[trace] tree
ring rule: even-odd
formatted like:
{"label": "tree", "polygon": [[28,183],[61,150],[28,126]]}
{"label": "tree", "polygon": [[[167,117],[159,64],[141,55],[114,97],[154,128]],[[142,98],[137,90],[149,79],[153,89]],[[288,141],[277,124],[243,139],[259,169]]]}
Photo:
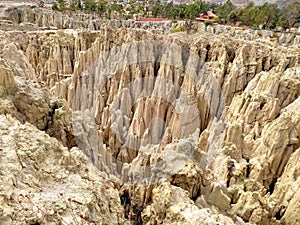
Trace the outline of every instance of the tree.
{"label": "tree", "polygon": [[87,12],[92,13],[90,12],[95,12],[96,10],[96,4],[94,0],[83,0],[84,8]]}
{"label": "tree", "polygon": [[[210,2],[212,3],[207,4],[207,7],[214,12],[216,12],[218,7],[220,6],[216,3],[214,2]],[[205,4],[204,1],[203,3]]]}
{"label": "tree", "polygon": [[106,1],[101,0],[97,2],[96,5],[96,12],[101,16],[103,16],[107,9],[108,5]]}
{"label": "tree", "polygon": [[231,12],[228,17],[228,22],[235,24],[236,23],[241,21],[241,16],[243,13],[243,9],[240,8],[232,11]]}
{"label": "tree", "polygon": [[240,16],[240,20],[243,25],[251,26],[255,26],[258,22],[258,16],[259,12],[258,7],[255,6],[253,1],[252,3],[252,1],[248,3],[247,7],[245,7],[242,11]]}
{"label": "tree", "polygon": [[185,24],[188,34],[192,28],[193,22],[193,20],[203,12],[207,11],[207,5],[201,1],[198,1],[191,3],[187,5],[186,4],[185,11],[184,15],[187,20]]}
{"label": "tree", "polygon": [[263,29],[272,29],[276,27],[280,13],[280,9],[278,8],[276,4],[271,4],[266,2],[261,6],[259,7],[258,16],[256,17],[255,24],[256,26],[261,25],[262,25]]}
{"label": "tree", "polygon": [[185,18],[186,14],[185,16],[186,12],[185,14],[186,9],[184,8],[186,8],[185,5],[181,4],[176,7],[178,12],[178,18],[182,19]]}
{"label": "tree", "polygon": [[290,4],[285,8],[284,14],[288,22],[288,26],[291,28],[292,27],[299,21],[300,21],[300,2],[295,2]]}
{"label": "tree", "polygon": [[82,10],[82,4],[81,0],[77,0],[77,9]]}
{"label": "tree", "polygon": [[176,10],[174,5],[173,2],[170,2],[166,4],[165,3],[162,11],[162,16],[166,18],[175,19],[177,15],[176,14]]}
{"label": "tree", "polygon": [[121,13],[123,9],[123,6],[121,4],[113,3],[111,4],[111,8],[114,12],[115,11],[119,13]]}
{"label": "tree", "polygon": [[157,0],[153,6],[152,5],[152,9],[151,7],[153,17],[163,16],[162,15],[162,8],[163,8],[161,3],[160,0]]}
{"label": "tree", "polygon": [[227,0],[225,4],[221,5],[218,7],[217,7],[216,11],[218,16],[223,23],[228,23],[229,21],[229,16],[232,11],[235,10],[236,7],[234,6],[230,0]]}
{"label": "tree", "polygon": [[54,10],[62,11],[61,12],[66,10],[67,6],[66,8],[66,0],[57,0],[57,2],[54,2],[52,7],[53,9],[53,7],[57,9]]}
{"label": "tree", "polygon": [[285,16],[284,12],[281,11],[280,14],[280,16],[279,16],[277,25],[283,28],[284,30],[288,28],[289,27],[289,23],[286,17]]}
{"label": "tree", "polygon": [[208,10],[207,4],[206,4],[201,1],[196,1],[186,6],[185,18],[190,19],[188,20],[193,20],[202,13]]}
{"label": "tree", "polygon": [[71,0],[71,2],[69,8],[71,11],[81,10],[82,8],[82,4],[81,0]]}
{"label": "tree", "polygon": [[53,2],[52,6],[52,10],[59,10],[57,2]]}

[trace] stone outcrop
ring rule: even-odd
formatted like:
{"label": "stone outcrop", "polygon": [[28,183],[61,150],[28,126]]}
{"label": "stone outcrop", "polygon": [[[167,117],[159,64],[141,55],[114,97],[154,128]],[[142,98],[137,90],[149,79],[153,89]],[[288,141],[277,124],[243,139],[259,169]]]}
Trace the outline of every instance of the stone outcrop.
{"label": "stone outcrop", "polygon": [[61,220],[68,224],[74,223],[95,224],[125,224],[122,207],[119,200],[118,193],[114,188],[113,184],[108,180],[106,176],[100,174],[81,151],[74,147],[70,151],[55,140],[29,123],[22,124],[10,115],[0,115],[1,151],[1,182],[0,189],[1,193],[0,204],[1,202],[0,214],[1,224],[58,224]]}
{"label": "stone outcrop", "polygon": [[52,136],[56,137],[65,146],[72,147],[76,145],[74,136],[72,133],[72,129],[71,112],[64,105],[64,100],[51,97],[46,89],[41,87],[39,83],[26,80],[22,77],[14,76],[14,74],[17,74],[13,68],[8,64],[13,62],[12,61],[8,62],[1,58],[1,86],[1,104],[3,105],[0,110],[1,114],[11,114],[22,123],[28,122],[36,126],[40,130],[45,131]]}
{"label": "stone outcrop", "polygon": [[[69,149],[61,144],[70,140],[61,133],[53,135],[59,137],[58,139],[53,138],[41,130],[45,129],[45,122],[49,124],[48,111],[50,107],[47,102],[49,98],[42,89],[28,81],[23,80],[23,78],[14,76],[12,71],[2,58],[0,64],[1,85],[0,130],[0,165],[1,169],[0,196],[0,218],[1,224],[58,224],[62,222],[66,224],[76,223],[81,224],[126,224],[124,217],[117,190],[105,174],[101,174],[78,148],[74,147]],[[56,128],[67,128],[59,113],[53,120],[58,119],[60,124]],[[53,128],[56,132],[61,130]]]}
{"label": "stone outcrop", "polygon": [[[37,30],[0,32],[1,40],[0,64],[1,138],[2,159],[13,163],[3,164],[6,178],[2,189],[5,194],[1,204],[0,217],[9,222],[13,220],[12,210],[22,213],[24,203],[30,214],[18,214],[16,223],[24,224],[31,217],[36,222],[49,220],[83,221],[107,224],[125,223],[148,224],[295,224],[299,221],[299,190],[300,78],[300,61],[298,35],[290,39],[287,35],[276,42],[269,40],[272,34],[267,31],[238,31],[225,27],[208,27],[193,34],[160,32],[148,32],[135,24],[131,30],[127,25],[119,25],[114,29],[91,26],[98,18],[83,22],[92,16],[82,15],[81,23],[75,23],[76,16],[46,12],[42,15],[39,9],[33,10],[16,8],[7,10],[7,17],[17,23],[31,22]],[[65,190],[69,187],[70,197],[76,201],[71,203],[59,194],[58,187]],[[44,30],[43,26],[57,26],[60,30]],[[75,30],[84,25],[88,30]],[[15,149],[15,153],[9,154],[9,149]],[[95,194],[102,191],[104,196]]]}

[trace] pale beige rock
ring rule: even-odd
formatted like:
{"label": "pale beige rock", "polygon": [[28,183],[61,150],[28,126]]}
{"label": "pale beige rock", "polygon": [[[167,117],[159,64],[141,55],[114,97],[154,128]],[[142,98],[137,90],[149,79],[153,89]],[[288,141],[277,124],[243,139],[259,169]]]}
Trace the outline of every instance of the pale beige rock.
{"label": "pale beige rock", "polygon": [[225,216],[219,215],[215,215],[211,210],[207,209],[200,209],[196,206],[193,203],[189,198],[187,192],[178,187],[173,186],[167,183],[163,183],[157,187],[153,189],[152,194],[153,203],[145,208],[142,217],[145,224],[158,224],[162,223],[173,224],[205,224],[209,225],[218,224],[235,224],[233,220]]}
{"label": "pale beige rock", "polygon": [[90,163],[87,158],[81,151],[76,148],[69,150],[61,145],[56,139],[52,138],[29,123],[22,124],[14,118],[10,116],[0,115],[1,168],[0,201],[0,218],[1,224],[25,224],[34,223],[51,224],[63,221],[68,224],[79,223],[91,224],[95,223],[112,224],[125,224],[123,216],[122,207],[119,200],[118,192],[113,188],[113,184]]}
{"label": "pale beige rock", "polygon": [[[68,15],[46,11],[15,8],[6,10],[10,19],[16,22],[21,20],[22,26],[7,23],[3,29],[21,29],[17,31],[0,32],[0,83],[1,91],[0,106],[1,120],[12,128],[3,127],[1,149],[13,148],[14,142],[20,142],[21,159],[37,149],[41,160],[29,158],[27,163],[32,170],[25,176],[26,182],[22,180],[23,170],[3,177],[5,190],[16,189],[11,183],[36,185],[54,179],[31,165],[40,166],[57,178],[45,191],[47,198],[52,195],[56,182],[61,182],[66,190],[69,184],[71,193],[81,198],[87,197],[91,204],[81,205],[78,210],[88,210],[95,205],[97,212],[105,212],[104,224],[124,222],[123,215],[133,223],[158,224],[295,224],[299,221],[298,166],[300,123],[299,38],[281,34],[277,41],[272,40],[270,31],[254,31],[222,26],[198,29],[204,32],[191,34],[181,33],[167,34],[172,28],[172,23],[160,24],[140,23],[132,21],[104,21],[89,15]],[[117,192],[102,175],[91,180],[84,170],[91,167],[89,160],[100,170],[109,174],[119,192],[123,207],[119,203]],[[20,212],[20,208],[15,201],[13,205],[0,208],[1,215],[9,221],[13,210]],[[11,167],[22,167],[15,156],[7,150],[7,161],[12,160]],[[64,219],[71,221],[68,205],[63,201],[58,204],[66,213]],[[35,210],[15,219],[41,218]],[[34,142],[42,133],[39,129],[45,131],[61,143],[43,133],[42,142]],[[108,189],[101,198],[90,193],[102,191],[106,184]],[[70,148],[76,145],[84,152],[87,158],[75,147],[70,152],[60,144]],[[7,202],[12,192],[8,192],[0,198]],[[32,190],[34,199],[45,196]],[[113,29],[118,27],[145,28],[141,29]],[[49,161],[45,156],[45,150],[49,151]],[[93,166],[93,176],[99,173]],[[38,28],[38,26],[57,26],[46,28]],[[62,98],[57,100],[50,93]],[[53,207],[46,202],[44,207]],[[80,31],[75,28],[91,29]],[[76,112],[70,113],[69,106]],[[113,207],[111,214],[105,214]],[[102,204],[97,208],[96,201]],[[54,146],[56,154],[52,154]]]}
{"label": "pale beige rock", "polygon": [[199,195],[201,184],[201,179],[202,171],[191,161],[189,161],[185,167],[180,170],[174,175],[173,175],[171,179],[171,183],[176,186],[178,186],[185,190],[189,191],[189,197],[193,199],[194,199]]}
{"label": "pale beige rock", "polygon": [[9,66],[7,64],[1,57],[0,59],[0,97],[1,97],[6,94],[13,90],[15,85],[14,82],[13,76],[13,72]]}

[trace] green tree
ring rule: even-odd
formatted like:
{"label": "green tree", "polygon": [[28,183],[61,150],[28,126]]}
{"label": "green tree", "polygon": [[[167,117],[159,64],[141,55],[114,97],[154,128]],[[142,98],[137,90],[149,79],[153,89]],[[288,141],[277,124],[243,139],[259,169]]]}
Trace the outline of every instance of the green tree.
{"label": "green tree", "polygon": [[259,7],[258,16],[256,17],[255,24],[256,26],[261,25],[262,25],[263,29],[272,29],[276,27],[280,13],[280,9],[278,8],[276,4],[271,4],[266,2],[261,6]]}
{"label": "green tree", "polygon": [[108,7],[108,3],[105,1],[101,0],[97,2],[96,5],[96,10],[97,14],[98,14],[103,17]]}
{"label": "green tree", "polygon": [[259,12],[258,8],[253,4],[255,3],[251,1],[242,11],[241,15],[240,16],[240,20],[243,25],[252,26],[256,25],[257,22],[258,24],[258,16]]}
{"label": "green tree", "polygon": [[193,20],[202,13],[208,10],[208,8],[207,4],[206,4],[201,1],[196,1],[186,6],[185,17],[187,19]]}
{"label": "green tree", "polygon": [[153,17],[163,16],[162,15],[162,10],[163,12],[162,7],[163,9],[162,5],[163,6],[160,1],[161,0],[157,0],[152,7],[152,9],[151,7]]}
{"label": "green tree", "polygon": [[52,6],[52,10],[59,10],[57,2],[53,2]]}
{"label": "green tree", "polygon": [[71,11],[76,11],[78,9],[78,5],[77,1],[73,0],[70,5],[69,8]]}
{"label": "green tree", "polygon": [[121,13],[123,9],[123,6],[121,4],[113,3],[111,4],[111,8],[114,12],[115,11],[119,13]]}
{"label": "green tree", "polygon": [[225,4],[218,6],[216,9],[217,14],[220,19],[220,21],[224,23],[228,23],[229,21],[229,16],[232,11],[236,8],[232,3],[230,0],[227,0]]}
{"label": "green tree", "polygon": [[186,18],[186,5],[181,4],[177,6],[178,16],[178,18],[182,19]]}
{"label": "green tree", "polygon": [[243,9],[240,8],[232,11],[231,10],[231,14],[230,12],[228,19],[228,22],[234,24],[241,21],[241,17],[243,13]]}
{"label": "green tree", "polygon": [[164,4],[164,6],[162,10],[162,16],[166,18],[175,19],[176,17],[176,13],[175,8],[173,2],[168,2],[170,3]]}
{"label": "green tree", "polygon": [[289,23],[286,17],[285,16],[284,12],[281,11],[281,13],[278,19],[278,21],[277,25],[283,28],[283,29],[287,29],[289,27]]}
{"label": "green tree", "polygon": [[[208,8],[214,12],[216,12],[218,7],[220,6],[216,3],[214,2],[213,2],[211,3],[206,4],[207,6],[207,8]],[[205,4],[204,2],[203,3]]]}
{"label": "green tree", "polygon": [[66,0],[57,0],[58,10],[62,12],[66,10],[67,8],[66,4]]}
{"label": "green tree", "polygon": [[97,6],[94,0],[83,0],[84,8],[87,12],[92,13],[90,12],[95,12],[97,7]]}
{"label": "green tree", "polygon": [[193,20],[203,12],[207,11],[207,5],[201,1],[198,1],[185,5],[185,9],[184,16],[186,20],[187,18],[186,24],[185,22],[186,29],[188,33],[191,31],[193,23]]}
{"label": "green tree", "polygon": [[287,6],[284,12],[285,18],[286,18],[288,22],[288,26],[291,28],[292,27],[299,21],[300,21],[300,2],[295,2],[288,5]]}

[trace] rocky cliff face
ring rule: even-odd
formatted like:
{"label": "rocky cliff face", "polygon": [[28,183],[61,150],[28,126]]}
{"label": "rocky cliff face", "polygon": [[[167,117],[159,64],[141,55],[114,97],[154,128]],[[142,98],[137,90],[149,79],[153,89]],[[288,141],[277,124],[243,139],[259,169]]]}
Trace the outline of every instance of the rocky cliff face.
{"label": "rocky cliff face", "polygon": [[[3,179],[0,218],[8,224],[28,224],[29,218],[34,218],[35,223],[49,223],[53,220],[58,221],[113,224],[129,222],[137,224],[297,224],[300,219],[299,195],[297,191],[299,187],[300,79],[300,59],[298,37],[280,43],[268,42],[267,38],[254,40],[255,35],[249,31],[249,36],[238,35],[239,39],[229,37],[220,30],[197,32],[189,35],[185,33],[161,34],[141,29],[112,29],[99,27],[93,31],[80,31],[73,29],[0,32],[1,40],[0,82],[1,110],[1,151],[3,162]],[[35,11],[29,13],[23,9],[9,9],[7,17],[18,23],[26,21],[41,26],[60,26],[37,21],[51,21],[48,17],[53,15],[45,13],[45,19],[41,19]],[[12,216],[12,210],[17,210],[17,217]],[[67,23],[72,16],[60,20]],[[68,28],[78,28],[73,22]],[[71,204],[67,198],[76,199]],[[62,209],[54,208],[62,203]],[[25,206],[28,212],[23,214]]]}

